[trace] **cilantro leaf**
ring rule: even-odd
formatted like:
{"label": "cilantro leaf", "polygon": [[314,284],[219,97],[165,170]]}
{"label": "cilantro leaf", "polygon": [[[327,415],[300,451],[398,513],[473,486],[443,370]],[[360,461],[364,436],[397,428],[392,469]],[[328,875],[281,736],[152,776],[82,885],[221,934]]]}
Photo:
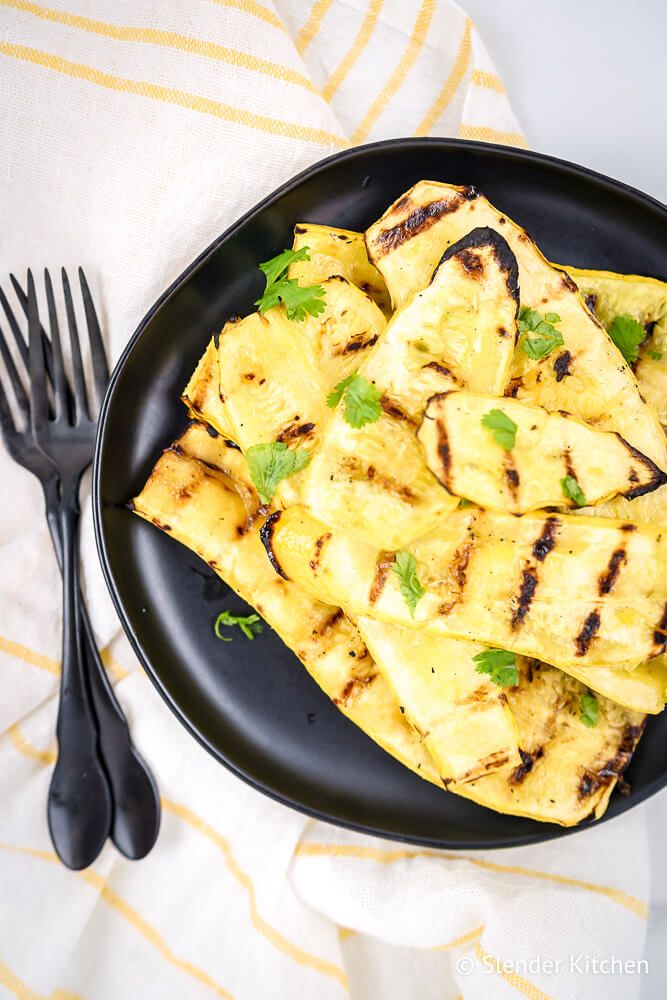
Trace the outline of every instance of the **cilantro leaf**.
{"label": "cilantro leaf", "polygon": [[598,699],[591,693],[589,692],[582,695],[579,703],[581,720],[583,724],[590,728],[597,726],[600,716],[600,709]]}
{"label": "cilantro leaf", "polygon": [[280,481],[306,467],[310,459],[308,451],[303,448],[289,450],[284,442],[270,442],[251,446],[246,453],[246,458],[252,480],[256,487],[262,503],[267,504],[273,499],[277,487]]}
{"label": "cilantro leaf", "polygon": [[400,582],[400,590],[413,618],[417,603],[425,593],[425,589],[422,585],[417,575],[417,563],[414,555],[403,550],[396,553],[395,560],[391,568],[398,577]]}
{"label": "cilantro leaf", "polygon": [[291,263],[310,260],[309,251],[309,247],[305,246],[297,251],[286,249],[268,261],[258,264],[259,268],[264,274],[266,278],[267,289],[285,275]]}
{"label": "cilantro leaf", "polygon": [[369,423],[375,423],[381,415],[380,392],[375,386],[358,373],[354,373],[337,384],[327,397],[327,406],[333,409],[343,398],[345,403],[344,417],[347,423],[351,426],[358,429]]}
{"label": "cilantro leaf", "polygon": [[264,629],[259,615],[254,613],[247,616],[242,616],[236,615],[229,611],[223,611],[218,616],[214,625],[214,630],[217,637],[224,642],[232,641],[231,637],[223,635],[220,630],[221,626],[231,627],[238,626],[246,637],[251,640]]}
{"label": "cilantro leaf", "polygon": [[663,359],[663,353],[659,351],[653,350],[648,350],[647,353],[652,360],[659,361]]}
{"label": "cilantro leaf", "polygon": [[638,359],[639,348],[646,336],[644,326],[631,316],[626,314],[622,314],[615,317],[608,329],[609,336],[620,351],[627,363],[632,366]]}
{"label": "cilantro leaf", "polygon": [[498,409],[492,409],[483,417],[481,423],[490,430],[497,444],[506,450],[510,450],[514,447],[518,428],[517,424],[502,411]]}
{"label": "cilantro leaf", "polygon": [[587,501],[585,496],[579,485],[577,479],[573,476],[569,475],[561,480],[561,485],[564,497],[572,500],[576,506],[583,507],[587,505]]}
{"label": "cilantro leaf", "polygon": [[509,651],[498,649],[488,649],[474,656],[473,660],[477,665],[476,672],[488,675],[493,682],[502,687],[512,687],[518,685],[519,677],[515,654]]}
{"label": "cilantro leaf", "polygon": [[285,250],[270,260],[259,265],[266,278],[266,287],[261,297],[255,303],[262,314],[275,307],[281,302],[285,305],[288,320],[302,322],[307,314],[318,316],[325,308],[324,297],[325,293],[322,285],[300,286],[297,280],[285,277],[288,267],[292,263],[310,259],[307,246],[296,251]]}
{"label": "cilantro leaf", "polygon": [[540,360],[548,356],[558,347],[563,345],[564,341],[561,332],[555,329],[554,324],[561,321],[558,314],[551,312],[542,315],[536,310],[532,310],[526,307],[522,307],[519,314],[518,327],[519,331],[525,334],[530,332],[535,333],[535,337],[524,336],[522,343],[523,350],[532,360]]}

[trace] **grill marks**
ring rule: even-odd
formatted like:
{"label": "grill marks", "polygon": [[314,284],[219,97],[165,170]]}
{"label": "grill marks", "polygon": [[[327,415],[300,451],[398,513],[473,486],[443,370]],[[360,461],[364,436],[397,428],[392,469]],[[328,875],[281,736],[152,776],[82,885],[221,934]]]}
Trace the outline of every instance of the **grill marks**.
{"label": "grill marks", "polygon": [[571,352],[566,350],[559,355],[554,362],[553,369],[556,375],[556,381],[560,382],[567,376],[571,375],[570,365],[572,360]]}
{"label": "grill marks", "polygon": [[[415,236],[429,229],[443,216],[457,210],[467,198],[464,194],[457,193],[452,197],[432,202],[424,206],[419,206],[412,211],[401,222],[379,232],[374,241],[375,256],[381,256],[399,247]],[[409,197],[403,197],[394,207],[394,212],[407,209],[411,203]]]}
{"label": "grill marks", "polygon": [[323,547],[326,542],[332,538],[332,532],[326,532],[326,533],[318,537],[315,542],[313,558],[310,560],[309,564],[312,570],[316,572],[319,566]]}
{"label": "grill marks", "polygon": [[376,565],[374,575],[369,594],[369,602],[374,605],[379,598],[384,588],[388,574],[394,561],[394,554],[390,552],[382,552],[379,556]]}
{"label": "grill marks", "polygon": [[516,630],[521,627],[529,611],[539,581],[537,567],[530,565],[524,569],[522,575],[522,580],[517,602],[512,615],[511,624],[512,629]]}
{"label": "grill marks", "polygon": [[[521,628],[530,610],[532,602],[539,584],[539,565],[529,563],[523,570],[519,592],[514,604],[511,620],[511,628],[515,631]],[[543,523],[541,532],[532,547],[532,554],[538,564],[543,563],[556,544],[556,538],[561,522],[558,517],[550,516]]]}
{"label": "grill marks", "polygon": [[521,764],[514,770],[509,778],[509,784],[514,785],[521,784],[534,767],[535,762],[544,756],[544,749],[540,747],[530,753],[519,747],[519,754],[521,758]]}
{"label": "grill marks", "polygon": [[476,281],[482,281],[485,271],[484,262],[481,256],[467,249],[462,249],[456,256],[457,261],[461,264],[463,271],[472,279]]}
{"label": "grill marks", "polygon": [[598,577],[598,592],[600,597],[609,594],[613,588],[620,573],[622,567],[627,561],[627,555],[624,545],[614,551],[611,556],[606,570]]}
{"label": "grill marks", "polygon": [[298,439],[302,437],[312,436],[312,434],[315,429],[315,424],[311,422],[300,423],[296,421],[283,428],[275,440],[283,443]]}
{"label": "grill marks", "polygon": [[587,616],[581,629],[575,640],[577,650],[576,655],[581,658],[587,654],[592,643],[599,630],[601,620],[599,611],[595,609]]}
{"label": "grill marks", "polygon": [[558,517],[548,517],[544,523],[542,531],[539,537],[533,545],[532,552],[534,558],[540,562],[543,562],[554,547],[557,533],[561,526],[561,522]]}
{"label": "grill marks", "polygon": [[645,721],[638,727],[628,723],[624,728],[614,756],[605,762],[597,769],[586,768],[580,780],[577,790],[577,796],[580,801],[589,798],[598,791],[621,778],[630,761],[637,743],[643,732]]}
{"label": "grill marks", "polygon": [[512,498],[515,502],[518,497],[518,493],[520,482],[520,477],[513,458],[508,451],[505,460],[505,478]]}
{"label": "grill marks", "polygon": [[451,478],[451,452],[447,429],[444,421],[437,420],[436,424],[437,432],[437,448],[441,466],[439,479],[444,486],[449,490]]}
{"label": "grill marks", "polygon": [[662,615],[654,630],[653,636],[653,640],[658,649],[659,652],[665,651],[667,644],[667,602],[666,602]]}

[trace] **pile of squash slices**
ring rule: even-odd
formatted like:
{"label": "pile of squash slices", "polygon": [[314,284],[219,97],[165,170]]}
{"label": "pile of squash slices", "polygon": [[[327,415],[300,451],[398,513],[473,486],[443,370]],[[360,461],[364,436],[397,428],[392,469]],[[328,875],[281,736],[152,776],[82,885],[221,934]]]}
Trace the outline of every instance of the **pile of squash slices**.
{"label": "pile of squash slices", "polygon": [[[642,734],[647,714],[661,713],[667,698],[667,375],[667,284],[654,279],[550,264],[524,230],[473,189],[422,180],[396,201],[364,234],[313,224],[296,224],[289,280],[321,291],[318,313],[290,319],[284,303],[229,322],[212,338],[182,396],[192,419],[184,434],[161,455],[132,509],[199,555],[275,630],[337,707],[382,748],[425,780],[496,811],[569,826],[603,814]],[[253,472],[252,448],[278,445],[296,460],[268,497]],[[361,386],[371,403],[369,417],[350,420],[349,386]]]}

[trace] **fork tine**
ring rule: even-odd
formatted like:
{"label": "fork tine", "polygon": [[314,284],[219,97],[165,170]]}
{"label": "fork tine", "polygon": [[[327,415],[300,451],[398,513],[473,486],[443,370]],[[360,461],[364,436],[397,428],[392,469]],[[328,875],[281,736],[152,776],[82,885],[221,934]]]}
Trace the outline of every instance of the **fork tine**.
{"label": "fork tine", "polygon": [[0,354],[4,362],[20,413],[27,425],[30,420],[30,409],[28,399],[13,358],[10,351],[2,329],[0,327]]}
{"label": "fork tine", "polygon": [[48,403],[44,354],[44,346],[41,325],[39,319],[38,306],[34,280],[31,271],[28,269],[27,292],[27,308],[29,335],[29,362],[32,426],[34,431],[39,431],[48,418]]}
{"label": "fork tine", "polygon": [[100,405],[105,393],[109,379],[109,370],[100,326],[88,284],[83,270],[80,266],[78,272],[87,324],[91,351],[94,384],[96,392],[98,405]]}
{"label": "fork tine", "polygon": [[[12,317],[12,330],[26,367],[28,370],[28,348],[24,338],[21,333],[5,296],[2,295],[2,304],[7,315]],[[53,365],[51,344],[44,329],[40,324],[44,341],[44,346],[46,367],[49,378],[53,381]],[[10,279],[19,302],[27,318],[27,307],[28,297],[14,274],[10,274]]]}
{"label": "fork tine", "polygon": [[56,418],[68,412],[69,396],[69,389],[66,376],[58,321],[52,283],[49,271],[45,267],[44,276],[51,338],[53,371],[52,375],[55,403],[55,414]]}
{"label": "fork tine", "polygon": [[62,267],[61,274],[70,337],[74,396],[76,405],[76,421],[80,421],[86,413],[90,419],[90,410],[87,404],[85,381],[76,319],[70,285],[66,271]]}
{"label": "fork tine", "polygon": [[1,381],[0,383],[0,430],[7,440],[6,442],[9,447],[9,439],[15,435],[17,431],[7,396]]}
{"label": "fork tine", "polygon": [[[28,371],[28,349],[27,344],[21,332],[12,309],[2,288],[0,288],[0,302],[2,306],[25,367]],[[17,283],[13,275],[10,275],[10,279],[16,289]],[[25,297],[25,293],[21,290],[21,294]],[[24,309],[26,307],[21,303]],[[19,298],[21,302],[21,295]]]}

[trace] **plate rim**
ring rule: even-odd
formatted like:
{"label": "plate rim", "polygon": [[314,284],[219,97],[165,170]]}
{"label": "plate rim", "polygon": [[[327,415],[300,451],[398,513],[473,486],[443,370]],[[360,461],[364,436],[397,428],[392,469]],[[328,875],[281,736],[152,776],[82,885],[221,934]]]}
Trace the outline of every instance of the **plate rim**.
{"label": "plate rim", "polygon": [[180,724],[217,761],[252,788],[279,803],[309,817],[352,831],[392,841],[440,850],[455,851],[505,850],[549,841],[581,832],[617,818],[653,796],[667,785],[667,773],[625,799],[615,816],[604,815],[598,820],[584,820],[576,826],[566,827],[533,819],[534,831],[508,839],[476,841],[402,834],[340,817],[308,805],[276,790],[249,773],[215,747],[187,716],[163,684],[141,644],[119,594],[111,568],[103,524],[103,509],[100,487],[103,441],[110,408],[118,381],[136,345],[155,315],[225,241],[257,214],[302,183],[335,163],[369,152],[381,152],[389,148],[437,146],[447,150],[484,152],[491,151],[511,159],[516,158],[541,166],[546,164],[606,186],[664,214],[667,226],[667,204],[629,184],[593,169],[562,158],[529,149],[488,142],[447,137],[398,137],[346,148],[314,162],[286,181],[251,207],[205,247],[157,298],[141,319],[114,365],[99,413],[92,468],[91,499],[96,549],[106,586],[123,630],[142,668]]}

